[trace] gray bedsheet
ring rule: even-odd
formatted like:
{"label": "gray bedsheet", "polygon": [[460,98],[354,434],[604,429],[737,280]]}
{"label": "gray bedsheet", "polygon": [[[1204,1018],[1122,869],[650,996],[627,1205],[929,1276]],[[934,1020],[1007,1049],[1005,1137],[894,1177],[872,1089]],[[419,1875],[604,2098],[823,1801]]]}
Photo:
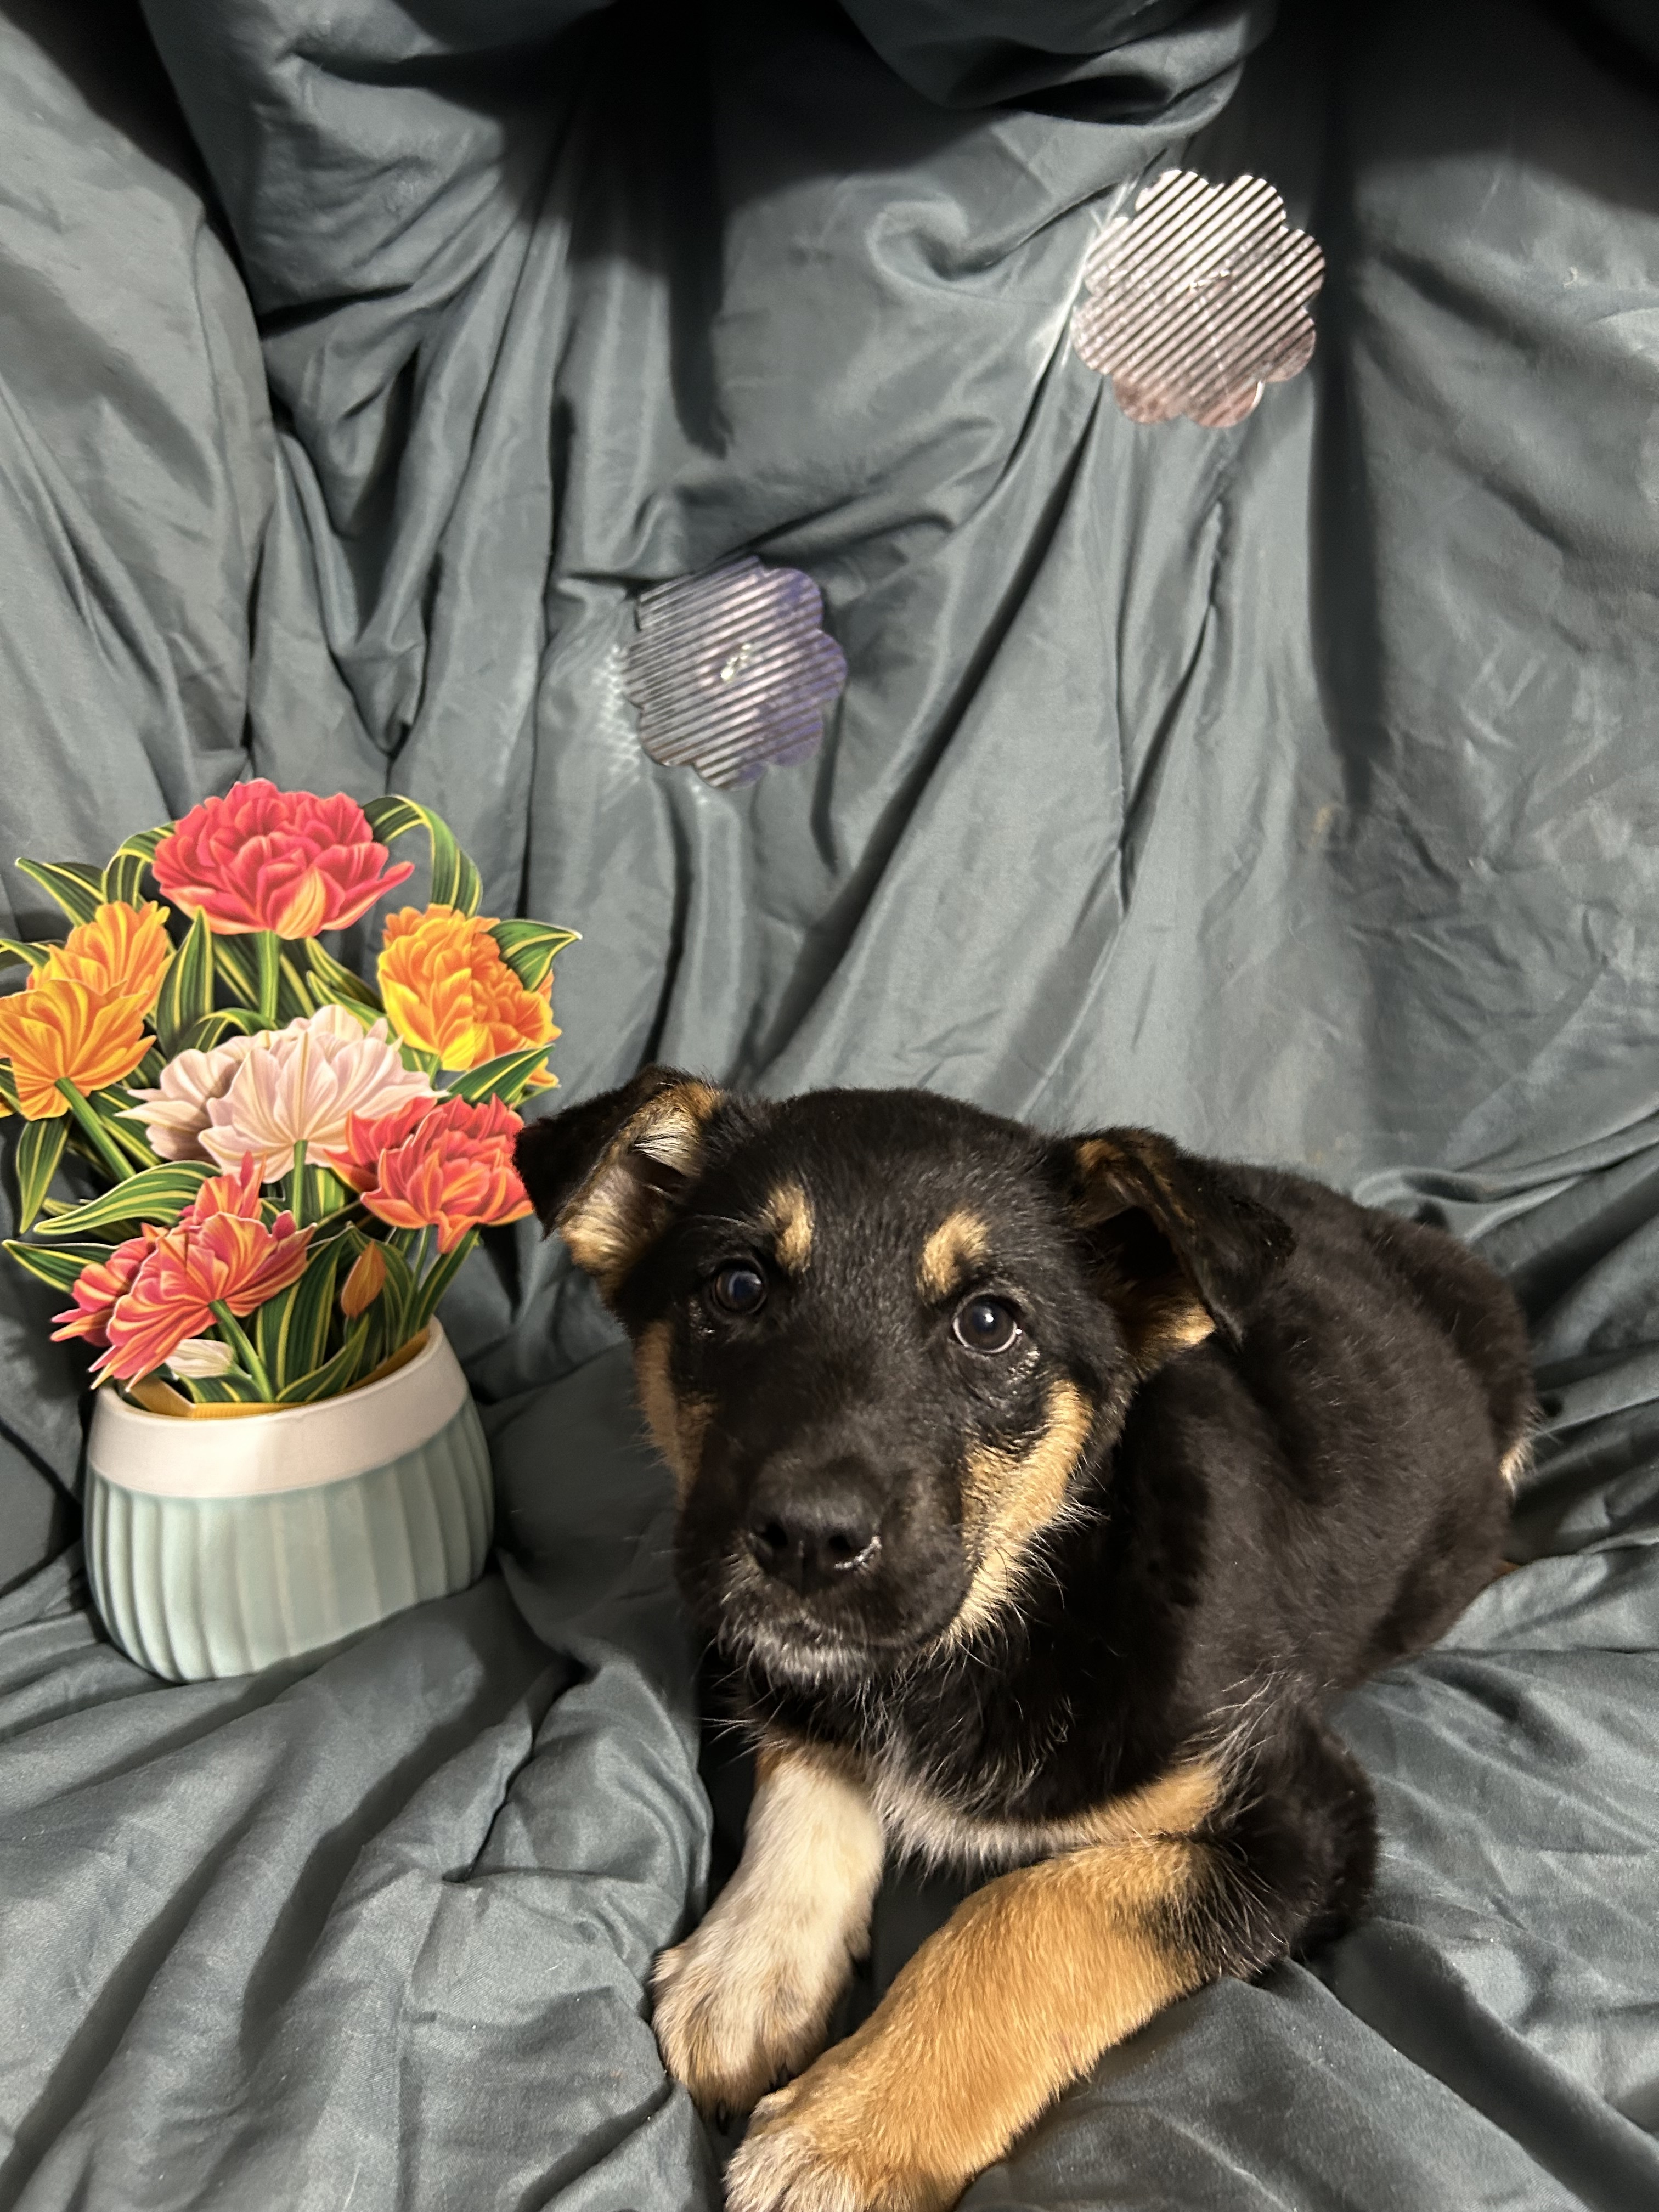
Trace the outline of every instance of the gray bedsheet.
{"label": "gray bedsheet", "polygon": [[[584,932],[558,967],[561,1080],[578,1097],[657,1055],[768,1087],[921,1081],[1064,1127],[1139,1118],[1212,1150],[1293,1162],[1477,1237],[1528,1301],[1548,1418],[1504,1577],[1437,1650],[1351,1699],[1342,1724],[1377,1781],[1386,1838],[1376,1914],[1317,1965],[1202,1993],[1111,2057],[969,2195],[972,2206],[1389,2211],[1659,2205],[1659,41],[1643,0],[1393,0],[1367,11],[1060,0],[584,5],[577,0],[0,0],[0,856],[90,857],[252,768],[322,790],[401,788],[441,806],[483,868],[492,911],[532,910]],[[161,1688],[99,1637],[74,1551],[82,1370],[43,1334],[49,1296],[0,1279],[0,2203],[38,2212],[404,2212],[714,2207],[720,2154],[658,2064],[641,1993],[649,1957],[690,1917],[740,1809],[741,1778],[699,1755],[693,1668],[668,1583],[667,1510],[611,1328],[556,1250],[520,1232],[477,1261],[445,1313],[488,1406],[501,1499],[500,1564],[473,1591],[398,1619],[319,1666],[241,1683]],[[1235,431],[1131,425],[1065,343],[1082,253],[1126,188],[1171,152],[1210,176],[1266,175],[1328,255],[1316,364]],[[746,550],[814,576],[851,677],[818,760],[723,793],[640,752],[619,672],[638,591]],[[865,2003],[951,1899],[900,1875],[884,1893]],[[27,880],[4,871],[17,927],[52,926]]]}

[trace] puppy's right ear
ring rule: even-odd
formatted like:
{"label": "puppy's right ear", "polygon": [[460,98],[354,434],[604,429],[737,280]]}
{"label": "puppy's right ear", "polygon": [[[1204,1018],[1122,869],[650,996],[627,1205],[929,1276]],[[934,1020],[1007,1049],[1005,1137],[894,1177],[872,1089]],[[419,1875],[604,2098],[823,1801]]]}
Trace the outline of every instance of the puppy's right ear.
{"label": "puppy's right ear", "polygon": [[663,1231],[702,1156],[706,1126],[720,1103],[720,1093],[700,1079],[666,1067],[648,1066],[620,1088],[526,1126],[517,1139],[515,1164],[546,1231],[558,1230],[577,1265],[592,1275],[607,1299],[611,1297],[639,1259]]}

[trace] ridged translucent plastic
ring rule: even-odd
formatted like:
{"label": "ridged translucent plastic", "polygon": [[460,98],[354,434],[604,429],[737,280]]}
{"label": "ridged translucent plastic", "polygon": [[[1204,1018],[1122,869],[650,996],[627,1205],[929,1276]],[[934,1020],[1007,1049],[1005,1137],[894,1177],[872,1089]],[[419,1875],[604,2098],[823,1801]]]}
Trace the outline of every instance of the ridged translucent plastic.
{"label": "ridged translucent plastic", "polygon": [[85,1541],[89,1577],[98,1609],[116,1643],[141,1665],[171,1680],[240,1675],[324,1649],[410,1606],[465,1588],[483,1571],[494,1516],[489,1452],[475,1405],[468,1398],[428,1442],[384,1465],[310,1487],[243,1498],[155,1497],[120,1487],[88,1468]]}

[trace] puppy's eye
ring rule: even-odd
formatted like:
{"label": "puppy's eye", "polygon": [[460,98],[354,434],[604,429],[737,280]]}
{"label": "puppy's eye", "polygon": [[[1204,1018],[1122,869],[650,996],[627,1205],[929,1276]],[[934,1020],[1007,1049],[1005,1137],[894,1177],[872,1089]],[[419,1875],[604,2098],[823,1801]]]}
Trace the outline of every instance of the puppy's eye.
{"label": "puppy's eye", "polygon": [[985,1354],[996,1354],[1008,1351],[1022,1334],[1018,1318],[1012,1306],[1001,1298],[980,1294],[963,1300],[953,1316],[952,1331],[957,1341],[969,1351]]}
{"label": "puppy's eye", "polygon": [[768,1285],[764,1276],[752,1262],[734,1260],[721,1266],[709,1280],[708,1289],[710,1300],[717,1309],[732,1316],[747,1316],[757,1313],[766,1301]]}

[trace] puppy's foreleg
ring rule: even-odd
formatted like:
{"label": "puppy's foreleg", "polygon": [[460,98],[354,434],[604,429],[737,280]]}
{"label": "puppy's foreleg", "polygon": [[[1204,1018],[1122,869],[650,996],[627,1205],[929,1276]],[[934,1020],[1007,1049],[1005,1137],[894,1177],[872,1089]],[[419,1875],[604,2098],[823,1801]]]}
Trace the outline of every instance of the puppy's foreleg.
{"label": "puppy's foreleg", "polygon": [[653,1978],[653,2023],[665,2064],[704,2109],[747,2110],[781,2075],[798,2069],[821,2050],[833,2008],[865,1946],[884,1850],[882,1829],[867,1793],[852,1765],[831,1753],[777,1735],[763,1742],[740,1866],[691,1938],[659,1958]]}
{"label": "puppy's foreleg", "polygon": [[907,1965],[872,2018],[790,2086],[763,2102],[726,2179],[731,2212],[941,2212],[1100,2053],[1219,1971],[1210,1849],[1191,1835],[1146,1832],[1079,1849],[1000,1877],[974,1894]]}

